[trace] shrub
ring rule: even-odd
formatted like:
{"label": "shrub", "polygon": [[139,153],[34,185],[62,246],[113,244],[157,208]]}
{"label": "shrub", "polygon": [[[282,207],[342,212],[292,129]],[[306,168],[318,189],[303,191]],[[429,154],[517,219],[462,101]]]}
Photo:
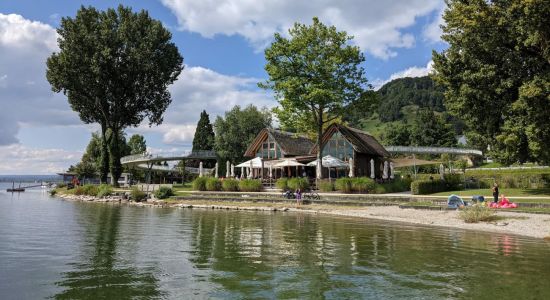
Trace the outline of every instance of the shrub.
{"label": "shrub", "polygon": [[320,181],[319,182],[319,189],[323,192],[331,192],[335,190],[335,187],[333,182],[326,180],[322,180]]}
{"label": "shrub", "polygon": [[222,189],[222,185],[219,179],[214,177],[207,177],[205,184],[205,187],[207,191],[219,191]]}
{"label": "shrub", "polygon": [[174,195],[172,189],[168,187],[164,186],[161,186],[159,189],[154,192],[155,197],[158,199],[164,199],[169,198],[169,197]]}
{"label": "shrub", "polygon": [[351,193],[352,191],[352,180],[351,178],[343,177],[344,178],[340,178],[335,181],[335,186],[336,190],[337,190],[344,193]]}
{"label": "shrub", "polygon": [[389,182],[382,183],[380,184],[376,184],[374,193],[379,194],[388,193],[392,193],[408,191],[410,190],[412,180],[408,177],[403,178],[399,176],[398,175],[395,179]]}
{"label": "shrub", "polygon": [[51,189],[49,192],[50,196],[55,196],[57,194],[57,190],[55,189]]}
{"label": "shrub", "polygon": [[261,191],[263,187],[261,182],[260,180],[250,179],[246,179],[239,181],[239,189],[244,192],[257,192]]}
{"label": "shrub", "polygon": [[141,202],[142,200],[146,199],[147,195],[147,194],[140,190],[136,187],[133,187],[131,190],[130,194],[130,198],[135,201],[137,202]]}
{"label": "shrub", "polygon": [[493,221],[496,217],[495,212],[491,208],[481,205],[475,205],[466,207],[459,213],[459,217],[467,223],[476,223],[482,221]]}
{"label": "shrub", "polygon": [[284,191],[289,190],[288,182],[288,178],[281,178],[276,181],[276,187]]}
{"label": "shrub", "polygon": [[412,181],[411,186],[411,193],[414,195],[418,195],[429,194],[446,191],[447,190],[447,186],[444,180],[439,179],[435,179],[433,180],[418,180]]}
{"label": "shrub", "polygon": [[226,179],[222,181],[222,189],[225,191],[239,191],[239,181],[234,179]]}
{"label": "shrub", "polygon": [[84,190],[82,186],[77,186],[74,190],[74,195],[81,196],[79,195],[83,195],[85,194]]}
{"label": "shrub", "polygon": [[95,195],[99,198],[104,198],[102,197],[110,196],[113,192],[112,186],[107,184],[100,184],[98,188],[98,193]]}
{"label": "shrub", "polygon": [[205,177],[197,177],[192,183],[193,190],[200,191],[206,191],[206,184],[207,178]]}
{"label": "shrub", "polygon": [[57,188],[63,188],[67,187],[67,184],[63,182],[62,183],[58,183],[57,186]]}
{"label": "shrub", "polygon": [[288,186],[291,190],[295,190],[299,189],[303,191],[309,188],[309,180],[306,178],[301,178],[297,177],[299,178],[292,178],[288,180]]}
{"label": "shrub", "polygon": [[369,192],[373,192],[375,188],[375,183],[371,178],[363,177],[359,177],[357,178],[352,178],[351,181],[351,185],[352,191],[357,192],[364,193]]}
{"label": "shrub", "polygon": [[463,179],[461,174],[445,174],[444,177],[447,187],[448,190],[459,190],[463,189]]}
{"label": "shrub", "polygon": [[91,196],[95,196],[94,197],[98,194],[99,190],[98,186],[97,185],[87,184],[83,186],[82,187],[85,195]]}

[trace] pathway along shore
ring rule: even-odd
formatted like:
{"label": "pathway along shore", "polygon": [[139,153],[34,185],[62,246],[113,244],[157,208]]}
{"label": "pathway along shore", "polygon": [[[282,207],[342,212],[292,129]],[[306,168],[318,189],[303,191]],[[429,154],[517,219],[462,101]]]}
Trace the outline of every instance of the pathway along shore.
{"label": "pathway along shore", "polygon": [[79,196],[64,194],[57,194],[56,196],[66,200],[75,201],[124,204],[145,207],[171,207],[185,209],[212,209],[283,212],[322,214],[341,216],[411,223],[420,225],[472,230],[505,234],[512,234],[544,239],[550,241],[550,215],[541,214],[519,213],[500,211],[496,212],[500,219],[495,222],[466,223],[458,217],[459,212],[450,210],[438,211],[407,209],[403,209],[396,206],[381,206],[355,207],[339,205],[312,204],[300,205],[285,203],[262,203],[242,201],[238,202],[219,200],[150,200],[146,202],[130,202],[126,200],[122,200],[118,197],[109,197],[101,199],[89,196]]}

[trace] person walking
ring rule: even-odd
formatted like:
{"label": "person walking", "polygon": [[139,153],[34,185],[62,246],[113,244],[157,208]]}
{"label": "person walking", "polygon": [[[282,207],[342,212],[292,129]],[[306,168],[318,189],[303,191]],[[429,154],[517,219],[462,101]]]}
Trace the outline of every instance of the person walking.
{"label": "person walking", "polygon": [[300,188],[299,188],[295,191],[295,195],[297,202],[297,203],[299,206],[302,202],[302,192]]}
{"label": "person walking", "polygon": [[495,182],[493,186],[492,191],[494,199],[494,203],[497,203],[498,201],[499,191],[498,184]]}

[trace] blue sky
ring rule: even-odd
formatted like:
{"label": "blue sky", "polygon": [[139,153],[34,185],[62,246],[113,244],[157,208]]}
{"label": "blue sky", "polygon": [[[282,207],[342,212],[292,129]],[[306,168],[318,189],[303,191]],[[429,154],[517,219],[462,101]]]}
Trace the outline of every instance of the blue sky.
{"label": "blue sky", "polygon": [[126,130],[128,134],[137,133],[144,134],[151,152],[176,152],[189,148],[200,111],[206,109],[212,120],[235,104],[274,107],[276,103],[270,93],[257,88],[255,84],[265,78],[263,51],[275,32],[285,33],[294,22],[310,23],[313,16],[354,36],[354,43],[360,47],[366,56],[365,69],[370,83],[377,87],[391,79],[409,76],[421,76],[429,73],[432,49],[439,51],[446,47],[439,38],[443,0],[358,0],[336,1],[327,0],[311,1],[270,0],[262,1],[236,0],[203,1],[179,0],[118,1],[61,1],[5,0],[0,2],[0,134],[0,174],[47,174],[61,171],[79,160],[92,132],[96,130],[98,126],[81,124],[76,113],[72,112],[64,96],[52,93],[45,78],[45,59],[57,49],[55,30],[62,16],[73,16],[81,5],[104,9],[122,4],[136,10],[147,9],[152,17],[160,20],[172,33],[186,66],[176,83],[170,87],[174,101],[166,112],[164,125],[151,128],[144,125]]}

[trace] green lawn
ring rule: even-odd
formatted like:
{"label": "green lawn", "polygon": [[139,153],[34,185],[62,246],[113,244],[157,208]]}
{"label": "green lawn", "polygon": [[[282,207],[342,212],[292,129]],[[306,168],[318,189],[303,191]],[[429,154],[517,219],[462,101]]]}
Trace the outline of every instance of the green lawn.
{"label": "green lawn", "polygon": [[[550,188],[532,189],[506,188],[500,189],[500,193],[505,195],[507,197],[550,197]],[[463,197],[470,197],[474,195],[482,195],[488,198],[492,198],[492,193],[490,189],[472,189],[470,190],[455,191],[451,191],[436,193],[431,195],[447,196],[453,194]],[[540,199],[543,200],[550,201],[550,199]],[[528,199],[531,200],[537,200],[535,199]]]}
{"label": "green lawn", "polygon": [[185,184],[181,184],[173,185],[173,191],[177,196],[179,192],[186,192],[193,191],[192,187],[192,183],[183,183]]}

